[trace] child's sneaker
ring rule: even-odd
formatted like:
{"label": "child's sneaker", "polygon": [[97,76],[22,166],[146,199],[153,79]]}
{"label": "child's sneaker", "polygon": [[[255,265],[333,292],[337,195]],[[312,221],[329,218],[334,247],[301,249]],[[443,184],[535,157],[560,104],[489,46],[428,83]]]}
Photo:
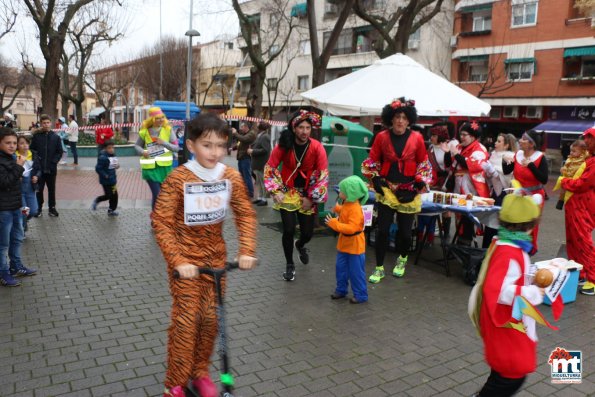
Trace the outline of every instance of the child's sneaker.
{"label": "child's sneaker", "polygon": [[196,390],[201,397],[218,397],[219,394],[217,388],[209,376],[204,376],[206,377],[197,378],[191,381],[192,385]]}
{"label": "child's sneaker", "polygon": [[59,214],[55,208],[50,208],[48,212],[51,217],[58,217],[59,215]]}
{"label": "child's sneaker", "polygon": [[4,272],[0,274],[0,285],[8,287],[14,287],[19,286],[21,285],[20,281],[19,281],[13,277],[10,273]]}
{"label": "child's sneaker", "polygon": [[115,210],[110,210],[112,209],[108,210],[108,216],[117,216],[120,214]]}
{"label": "child's sneaker", "polygon": [[21,277],[32,276],[36,274],[38,270],[34,269],[30,269],[24,266],[20,266],[22,267],[14,268],[10,267],[10,274],[14,277]]}
{"label": "child's sneaker", "polygon": [[163,396],[164,397],[186,397],[186,394],[183,387],[181,386],[176,386],[170,389],[165,389]]}
{"label": "child's sneaker", "polygon": [[595,295],[595,284],[589,281],[587,281],[582,287],[579,292],[585,295],[591,295],[591,296]]}
{"label": "child's sneaker", "polygon": [[97,206],[98,204],[97,199],[94,199],[91,205],[90,210],[95,211],[97,210]]}
{"label": "child's sneaker", "polygon": [[286,271],[283,273],[283,277],[285,281],[293,281],[295,278],[295,268],[294,264],[287,264],[286,267]]}
{"label": "child's sneaker", "polygon": [[587,279],[583,277],[581,278],[579,278],[578,285],[579,286],[583,286],[587,281]]}
{"label": "child's sneaker", "polygon": [[397,263],[394,268],[393,271],[393,276],[398,277],[400,278],[404,276],[405,270],[405,266],[407,262],[408,257],[399,256]]}
{"label": "child's sneaker", "polygon": [[382,266],[376,266],[376,267],[373,273],[369,278],[369,282],[375,284],[380,282],[385,276],[384,267]]}
{"label": "child's sneaker", "polygon": [[301,263],[305,265],[309,264],[309,256],[308,251],[305,247],[299,248],[297,244],[299,240],[295,240],[294,244],[296,249],[298,252],[298,257]]}

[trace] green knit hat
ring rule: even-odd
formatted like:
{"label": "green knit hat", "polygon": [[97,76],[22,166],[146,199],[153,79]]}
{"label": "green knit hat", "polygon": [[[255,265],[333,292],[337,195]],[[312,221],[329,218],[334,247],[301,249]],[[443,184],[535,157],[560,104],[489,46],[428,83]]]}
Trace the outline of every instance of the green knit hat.
{"label": "green knit hat", "polygon": [[359,200],[362,205],[363,205],[367,202],[369,195],[367,186],[359,176],[355,175],[346,178],[341,181],[339,185],[340,192],[344,193],[347,198],[346,199],[347,202],[354,202]]}

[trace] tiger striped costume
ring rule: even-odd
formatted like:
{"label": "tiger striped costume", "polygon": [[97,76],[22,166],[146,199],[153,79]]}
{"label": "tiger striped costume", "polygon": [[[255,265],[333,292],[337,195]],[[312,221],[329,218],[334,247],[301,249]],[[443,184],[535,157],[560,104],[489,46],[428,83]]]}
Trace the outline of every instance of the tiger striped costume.
{"label": "tiger striped costume", "polygon": [[[202,182],[194,173],[185,167],[177,167],[163,183],[152,218],[156,239],[166,260],[170,291],[172,298],[171,322],[168,332],[168,353],[165,386],[169,388],[180,385],[186,385],[188,379],[208,376],[209,361],[214,345],[217,333],[216,300],[214,284],[211,277],[203,276],[197,279],[174,279],[172,275],[174,268],[178,265],[187,263],[216,268],[223,268],[226,258],[226,248],[223,236],[222,223],[200,226],[188,226],[184,224],[184,182]],[[239,254],[255,257],[256,239],[256,216],[249,199],[241,175],[234,169],[226,166],[222,179],[230,179],[231,187],[230,206],[234,214],[239,240]]]}

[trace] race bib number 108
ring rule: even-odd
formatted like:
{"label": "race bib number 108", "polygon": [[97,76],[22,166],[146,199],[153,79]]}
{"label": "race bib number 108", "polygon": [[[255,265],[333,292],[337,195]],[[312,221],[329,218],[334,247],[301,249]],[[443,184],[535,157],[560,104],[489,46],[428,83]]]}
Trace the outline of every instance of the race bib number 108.
{"label": "race bib number 108", "polygon": [[214,224],[223,221],[226,215],[231,193],[231,185],[228,179],[214,182],[206,182],[184,183],[184,220],[185,224],[190,226]]}

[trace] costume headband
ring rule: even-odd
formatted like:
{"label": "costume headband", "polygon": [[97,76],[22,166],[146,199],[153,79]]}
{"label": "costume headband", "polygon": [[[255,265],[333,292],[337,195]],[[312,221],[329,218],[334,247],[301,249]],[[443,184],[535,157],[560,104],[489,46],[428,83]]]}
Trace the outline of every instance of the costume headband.
{"label": "costume headband", "polygon": [[534,146],[537,146],[535,141],[534,140],[529,134],[525,132],[524,134],[523,132],[522,138],[529,141],[533,143]]}
{"label": "costume headband", "polygon": [[398,99],[394,99],[390,104],[391,108],[396,109],[404,107],[414,107],[415,105],[415,101],[413,100],[405,100],[403,103],[402,101]]}
{"label": "costume headband", "polygon": [[448,129],[447,126],[435,126],[430,128],[431,135],[435,135],[441,138],[443,138],[447,140],[450,138],[448,133]]}
{"label": "costume headband", "polygon": [[298,124],[304,121],[308,120],[313,127],[320,127],[321,123],[321,119],[319,115],[313,112],[310,112],[306,110],[300,110],[300,112],[291,122],[292,131]]}
{"label": "costume headband", "polygon": [[583,132],[583,137],[590,136],[595,138],[595,127],[592,127]]}

